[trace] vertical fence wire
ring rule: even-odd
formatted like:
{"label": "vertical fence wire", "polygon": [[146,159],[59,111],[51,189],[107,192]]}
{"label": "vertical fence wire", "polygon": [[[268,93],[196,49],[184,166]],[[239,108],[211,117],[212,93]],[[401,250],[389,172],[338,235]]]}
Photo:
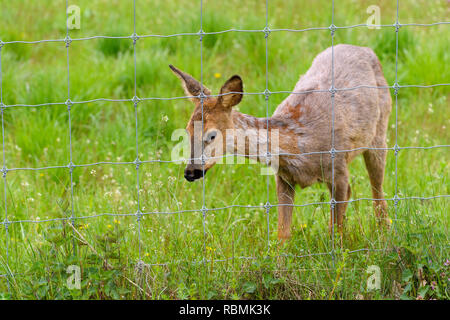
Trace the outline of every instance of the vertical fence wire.
{"label": "vertical fence wire", "polygon": [[331,109],[331,146],[330,153],[332,174],[331,175],[331,197],[330,202],[332,231],[331,240],[331,253],[333,268],[335,264],[335,215],[336,211],[335,188],[335,109],[335,94],[334,69],[334,37],[336,29],[334,23],[334,0],[332,0],[332,9],[330,30],[331,38],[331,85],[330,89]]}
{"label": "vertical fence wire", "polygon": [[[393,148],[394,154],[394,172],[395,176],[394,187],[394,195],[393,199],[394,205],[394,218],[392,221],[391,230],[389,231],[390,235],[396,232],[396,225],[398,218],[398,205],[401,199],[400,199],[398,191],[398,155],[401,148],[399,147],[398,142],[398,94],[400,86],[398,82],[398,71],[399,49],[399,31],[400,27],[399,16],[399,0],[396,0],[396,14],[394,26],[395,30],[395,81],[393,86],[394,92],[395,123],[395,143]],[[384,247],[384,251],[386,251],[390,241],[386,241]]]}
{"label": "vertical fence wire", "polygon": [[[70,86],[70,60],[69,51],[70,45],[72,41],[70,37],[68,22],[68,0],[66,0],[66,33],[65,44],[66,48],[67,70],[67,99],[66,103],[68,115],[69,146],[69,162],[68,166],[70,177],[71,216],[71,225],[75,228],[74,203],[73,178],[73,172],[74,168],[73,163],[72,140],[72,127],[71,110],[72,106]],[[72,231],[74,236],[73,239],[73,254],[76,255],[76,248],[75,231]]]}
{"label": "vertical fence wire", "polygon": [[395,225],[397,218],[399,197],[398,194],[398,151],[399,153],[398,144],[398,89],[399,91],[398,84],[398,62],[399,48],[399,27],[400,29],[399,20],[399,0],[396,0],[396,10],[395,33],[396,31],[395,38],[395,44],[396,48],[395,57],[395,82],[394,86],[395,106],[395,144],[394,148],[395,164],[395,188],[394,203],[395,217],[392,228],[395,230]]}
{"label": "vertical fence wire", "polygon": [[[265,84],[266,118],[266,153],[265,158],[266,162],[266,166],[269,167],[270,163],[270,152],[269,145],[270,141],[269,136],[270,132],[269,127],[269,100],[270,94],[269,87],[269,69],[268,42],[268,38],[270,33],[269,22],[269,0],[266,0],[265,23],[264,35],[265,41]],[[269,172],[266,172],[266,184],[267,192],[266,207],[267,233],[267,255],[269,254],[270,246],[270,182],[269,178],[270,178]]]}
{"label": "vertical fence wire", "polygon": [[136,156],[135,160],[136,178],[136,190],[137,194],[136,198],[137,200],[136,220],[138,227],[138,264],[141,264],[142,252],[141,227],[141,219],[142,217],[140,201],[140,188],[139,171],[141,162],[139,156],[139,146],[138,123],[138,107],[139,99],[137,96],[137,69],[136,46],[138,38],[136,31],[136,0],[133,0],[133,33],[132,37],[133,43],[133,56],[134,78],[134,95],[132,101],[133,101],[135,121],[135,139],[136,147],[135,145]]}
{"label": "vertical fence wire", "polygon": [[10,293],[10,273],[11,275],[9,264],[9,233],[8,228],[9,226],[7,206],[7,188],[6,173],[7,175],[5,148],[5,139],[4,118],[5,106],[3,102],[3,85],[2,62],[2,53],[3,43],[0,39],[0,103],[2,126],[2,150],[3,158],[2,175],[4,187],[4,211],[5,209],[4,221],[3,221],[5,229],[5,248],[7,275],[7,288]]}
{"label": "vertical fence wire", "polygon": [[206,207],[206,198],[205,193],[206,189],[205,168],[205,162],[206,160],[204,152],[204,101],[205,97],[203,83],[203,36],[204,38],[203,29],[203,0],[200,0],[200,29],[199,33],[200,51],[200,93],[201,115],[201,162],[203,179],[202,180],[202,210],[201,208],[203,231],[203,261],[205,264],[207,259],[206,252],[206,242],[207,238],[206,227],[206,214],[208,210]]}

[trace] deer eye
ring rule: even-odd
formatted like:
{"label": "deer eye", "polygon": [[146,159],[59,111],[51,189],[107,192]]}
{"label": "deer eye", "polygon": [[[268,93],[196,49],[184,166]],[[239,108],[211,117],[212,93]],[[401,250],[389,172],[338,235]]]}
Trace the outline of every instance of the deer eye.
{"label": "deer eye", "polygon": [[217,134],[217,132],[216,131],[212,131],[210,132],[209,132],[205,140],[208,143],[212,141],[216,138]]}

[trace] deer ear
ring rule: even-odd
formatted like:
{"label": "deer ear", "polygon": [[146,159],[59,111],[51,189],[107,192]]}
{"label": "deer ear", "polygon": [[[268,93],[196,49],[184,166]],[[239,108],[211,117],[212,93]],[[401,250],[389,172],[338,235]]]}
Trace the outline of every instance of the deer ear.
{"label": "deer ear", "polygon": [[219,97],[219,101],[221,105],[227,108],[230,108],[238,104],[242,100],[243,94],[243,84],[242,80],[239,75],[234,75],[223,85],[220,92],[221,96]]}
{"label": "deer ear", "polygon": [[[211,91],[207,88],[203,86],[196,80],[190,75],[178,69],[172,65],[169,65],[169,66],[173,72],[181,81],[186,95],[191,96],[196,96],[200,95],[201,91],[202,86],[203,88],[203,94],[206,95],[210,95]],[[200,100],[197,98],[191,98],[194,100]]]}

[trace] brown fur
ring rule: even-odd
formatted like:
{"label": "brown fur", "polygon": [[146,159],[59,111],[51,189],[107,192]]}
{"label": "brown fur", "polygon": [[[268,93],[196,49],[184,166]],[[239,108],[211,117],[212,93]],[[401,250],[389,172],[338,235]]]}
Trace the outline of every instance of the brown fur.
{"label": "brown fur", "polygon": [[[280,153],[295,155],[280,155],[276,180],[279,205],[278,234],[280,239],[289,238],[296,184],[303,188],[318,182],[325,182],[337,203],[330,216],[330,226],[335,225],[342,231],[345,212],[351,193],[349,182],[348,164],[359,154],[363,154],[368,173],[374,199],[384,199],[383,186],[386,150],[373,150],[366,147],[386,148],[386,134],[389,115],[391,111],[391,97],[388,89],[361,88],[344,91],[336,91],[334,99],[334,148],[338,150],[361,149],[348,152],[339,152],[334,155],[334,180],[331,156],[328,152],[332,147],[332,132],[331,101],[330,92],[312,92],[301,94],[292,94],[283,101],[270,118],[256,118],[230,109],[242,100],[242,80],[237,76],[232,76],[221,89],[222,96],[205,98],[203,105],[204,133],[210,130],[219,130],[224,133],[226,129],[266,129],[268,121],[270,130],[279,129],[279,141]],[[334,49],[334,86],[339,89],[364,85],[381,87],[387,85],[380,63],[374,52],[369,48],[346,45],[336,45]],[[301,92],[313,90],[328,90],[331,86],[331,58],[332,50],[329,48],[316,57],[307,73],[302,76],[294,88],[294,92]],[[171,67],[180,78],[187,94],[193,96],[198,95],[201,90],[200,84],[191,77],[175,68]],[[194,98],[195,108],[187,128],[193,141],[201,137],[193,137],[194,133],[192,128],[194,120],[201,121],[202,108],[200,98]],[[387,222],[387,204],[385,200],[375,200],[374,204],[375,212],[380,222]],[[205,169],[212,167],[215,162],[207,162]],[[313,152],[325,152],[321,154],[304,154]],[[203,88],[204,93],[210,92],[208,88]],[[259,146],[264,150],[265,146]]]}

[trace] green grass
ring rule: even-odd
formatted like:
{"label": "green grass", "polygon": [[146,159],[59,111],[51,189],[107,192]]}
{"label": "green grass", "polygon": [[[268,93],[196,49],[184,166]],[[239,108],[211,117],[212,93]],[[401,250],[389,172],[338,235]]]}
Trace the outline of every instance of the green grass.
{"label": "green grass", "polygon": [[[137,209],[136,171],[134,164],[116,165],[107,164],[75,168],[73,172],[74,192],[72,204],[69,170],[65,168],[9,171],[6,176],[8,220],[33,220],[41,223],[10,223],[7,236],[4,226],[0,227],[0,274],[10,274],[8,291],[6,277],[0,277],[0,297],[26,299],[84,298],[103,299],[137,298],[166,299],[245,299],[249,298],[286,299],[414,299],[418,297],[450,299],[450,268],[443,264],[450,258],[448,198],[400,201],[396,213],[392,201],[388,202],[395,229],[381,231],[376,226],[371,202],[364,200],[351,203],[347,211],[346,234],[342,239],[336,234],[334,264],[330,255],[314,255],[332,250],[328,231],[329,205],[312,205],[294,209],[293,239],[284,245],[277,243],[277,216],[275,208],[269,214],[269,248],[267,244],[267,216],[263,208],[222,208],[231,205],[261,205],[267,202],[266,177],[259,175],[260,165],[218,165],[208,172],[205,183],[205,207],[215,210],[206,212],[204,230],[201,212],[144,215],[138,224],[135,216],[101,216],[76,220],[76,233],[64,219],[71,216],[73,204],[75,218],[105,213],[134,214]],[[5,160],[7,168],[32,168],[66,165],[70,162],[68,114],[65,105],[5,108],[4,115]],[[7,44],[1,50],[3,102],[7,105],[67,101],[67,71],[66,50],[63,43]],[[70,89],[72,102],[101,98],[128,99],[134,97],[134,64],[132,40],[93,39],[70,44]],[[103,102],[73,105],[71,113],[73,163],[84,164],[106,161],[134,161],[136,157],[134,108],[131,102]],[[200,78],[200,44],[197,36],[179,36],[167,38],[140,38],[136,45],[137,75],[137,97],[174,97],[184,95],[178,80],[168,69],[170,63]],[[263,33],[229,33],[205,36],[203,48],[204,82],[216,93],[229,75],[238,74],[243,78],[246,92],[262,92],[265,88],[265,41]],[[448,144],[450,140],[449,88],[442,86],[427,89],[401,88],[398,97],[398,145],[403,146],[427,146]],[[399,32],[398,80],[401,85],[449,83],[448,25],[428,27],[402,27]],[[299,32],[272,32],[269,37],[269,87],[270,91],[291,90],[316,55],[331,44],[329,30]],[[183,165],[163,163],[144,163],[139,170],[141,210],[145,212],[196,210],[202,208],[202,182],[188,183],[183,179]],[[4,41],[21,40],[60,39],[65,37],[65,7],[52,1],[0,1],[0,39]],[[172,130],[185,127],[192,110],[190,102],[178,99],[142,101],[138,105],[138,141],[141,160],[159,159],[170,160],[170,152],[177,141],[171,141]],[[450,195],[448,147],[426,150],[401,150],[398,157],[398,197]],[[200,31],[199,5],[195,2],[138,1],[136,33],[165,35]],[[81,29],[69,32],[72,39],[99,35],[130,36],[133,32],[132,1],[85,1],[75,3],[81,7]],[[260,1],[204,1],[203,30],[207,32],[236,28],[262,30],[265,25],[265,7]],[[271,28],[290,28],[329,27],[331,19],[330,1],[270,1],[269,24]],[[362,27],[336,31],[335,43],[349,43],[372,47],[380,58],[389,84],[395,83],[395,32],[393,27],[371,30]],[[448,21],[447,1],[401,1],[400,23]],[[369,1],[338,1],[336,7],[335,24],[339,26],[366,23]],[[371,198],[370,187],[362,158],[357,158],[350,167],[353,198]],[[328,191],[322,184],[297,192],[296,205],[329,201]],[[239,107],[240,111],[258,116],[265,116],[264,96],[247,95]],[[395,196],[395,156],[389,151],[384,186],[387,198]],[[66,267],[72,263],[82,267],[82,290],[68,290]],[[377,264],[383,273],[381,290],[367,292],[367,268]],[[395,22],[395,1],[379,1],[382,25]],[[395,109],[390,118],[388,137],[390,148],[395,144]],[[268,102],[271,113],[287,94],[273,94]],[[1,182],[0,218],[5,219],[4,186]],[[275,183],[271,177],[269,201],[276,204]],[[146,265],[135,265],[139,258],[139,232],[141,239],[141,258]],[[361,248],[382,249],[348,253]],[[64,220],[42,222],[56,217]]]}

